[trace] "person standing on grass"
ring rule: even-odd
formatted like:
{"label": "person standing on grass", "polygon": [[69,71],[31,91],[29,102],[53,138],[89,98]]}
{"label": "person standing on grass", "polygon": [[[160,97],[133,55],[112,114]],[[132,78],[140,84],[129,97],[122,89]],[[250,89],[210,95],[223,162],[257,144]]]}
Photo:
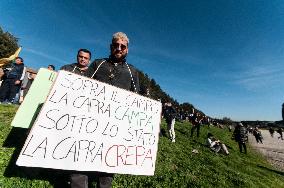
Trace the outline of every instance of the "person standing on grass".
{"label": "person standing on grass", "polygon": [[[122,32],[118,32],[112,35],[112,40],[110,46],[110,55],[108,58],[100,59],[95,60],[89,67],[87,71],[86,76],[113,86],[120,88],[137,93],[140,93],[139,79],[138,70],[133,66],[127,63],[126,59],[128,52],[129,40],[126,34]],[[99,172],[99,181],[97,187],[102,188],[108,188],[112,187],[113,173],[107,173]]]}
{"label": "person standing on grass", "polygon": [[246,154],[247,152],[246,143],[248,140],[248,135],[247,130],[241,122],[237,124],[233,133],[233,139],[237,142],[238,142],[240,152],[242,153],[242,152],[244,148],[244,153]]}
{"label": "person standing on grass", "polygon": [[167,103],[165,103],[164,116],[165,119],[167,124],[167,127],[170,137],[171,140],[174,144],[175,140],[175,134],[174,127],[175,123],[176,111],[172,106],[173,105],[169,102]]}
{"label": "person standing on grass", "polygon": [[197,138],[199,138],[200,130],[201,122],[202,124],[202,119],[203,119],[199,112],[197,112],[193,115],[192,120],[192,124],[191,133],[191,137],[193,137],[193,134],[196,128],[197,135]]}
{"label": "person standing on grass", "polygon": [[0,103],[8,101],[6,102],[9,104],[11,104],[15,102],[15,99],[16,95],[20,90],[22,80],[21,80],[23,76],[22,76],[24,72],[24,62],[23,58],[19,57],[17,57],[9,70],[9,71],[6,72],[6,78],[3,82],[0,88]]}

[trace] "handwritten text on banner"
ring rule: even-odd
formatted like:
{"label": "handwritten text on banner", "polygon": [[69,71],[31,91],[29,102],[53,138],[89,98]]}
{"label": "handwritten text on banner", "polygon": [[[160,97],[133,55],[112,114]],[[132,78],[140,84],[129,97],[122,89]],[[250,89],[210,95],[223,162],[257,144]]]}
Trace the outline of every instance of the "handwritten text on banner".
{"label": "handwritten text on banner", "polygon": [[21,166],[25,166],[49,168],[84,171],[101,171],[111,173],[115,173],[145,175],[152,175],[154,174],[161,114],[161,103],[156,101],[122,89],[65,71],[60,71],[48,97],[29,135],[17,161],[17,165]]}

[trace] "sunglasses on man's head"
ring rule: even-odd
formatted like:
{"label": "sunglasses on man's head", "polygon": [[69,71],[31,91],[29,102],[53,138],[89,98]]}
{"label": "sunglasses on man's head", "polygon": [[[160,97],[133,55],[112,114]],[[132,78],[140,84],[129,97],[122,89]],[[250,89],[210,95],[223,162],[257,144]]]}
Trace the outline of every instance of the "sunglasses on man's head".
{"label": "sunglasses on man's head", "polygon": [[115,49],[125,50],[127,47],[126,45],[118,43],[112,43],[112,47]]}

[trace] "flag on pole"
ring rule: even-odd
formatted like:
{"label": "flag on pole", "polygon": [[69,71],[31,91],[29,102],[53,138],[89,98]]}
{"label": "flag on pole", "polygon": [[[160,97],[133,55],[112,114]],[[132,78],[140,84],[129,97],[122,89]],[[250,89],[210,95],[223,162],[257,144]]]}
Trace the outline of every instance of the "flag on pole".
{"label": "flag on pole", "polygon": [[6,58],[1,58],[0,61],[0,67],[4,66],[3,65],[7,64],[11,61],[15,59],[17,57],[18,57],[19,54],[21,50],[21,47],[19,47],[14,54],[13,53],[10,57]]}

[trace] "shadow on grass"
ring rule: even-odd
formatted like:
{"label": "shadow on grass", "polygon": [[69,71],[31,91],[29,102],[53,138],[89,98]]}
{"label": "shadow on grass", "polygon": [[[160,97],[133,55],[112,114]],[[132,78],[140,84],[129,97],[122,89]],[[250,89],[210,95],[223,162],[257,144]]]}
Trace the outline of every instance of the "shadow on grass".
{"label": "shadow on grass", "polygon": [[209,147],[205,144],[207,143],[203,143],[199,141],[197,141],[197,140],[193,138],[192,142],[196,144],[194,145],[204,146],[205,147]]}
{"label": "shadow on grass", "polygon": [[182,129],[175,129],[175,131],[177,131],[186,136],[189,137],[189,132]]}
{"label": "shadow on grass", "polygon": [[284,172],[283,172],[269,168],[266,167],[261,165],[257,165],[257,167],[261,168],[268,171],[276,173],[283,176],[284,174]]}
{"label": "shadow on grass", "polygon": [[161,128],[160,131],[159,136],[167,137],[167,134],[165,129],[163,128]]}
{"label": "shadow on grass", "polygon": [[10,159],[9,163],[5,170],[4,175],[6,177],[18,177],[27,179],[32,180],[42,180],[50,182],[51,185],[55,188],[61,188],[70,187],[68,184],[68,177],[67,172],[69,171],[65,171],[50,169],[39,168],[29,167],[25,167],[17,166],[16,163],[18,157],[24,144],[29,132],[29,129],[26,129],[13,127],[10,132],[3,144],[3,147],[10,148],[15,148],[13,154]]}

